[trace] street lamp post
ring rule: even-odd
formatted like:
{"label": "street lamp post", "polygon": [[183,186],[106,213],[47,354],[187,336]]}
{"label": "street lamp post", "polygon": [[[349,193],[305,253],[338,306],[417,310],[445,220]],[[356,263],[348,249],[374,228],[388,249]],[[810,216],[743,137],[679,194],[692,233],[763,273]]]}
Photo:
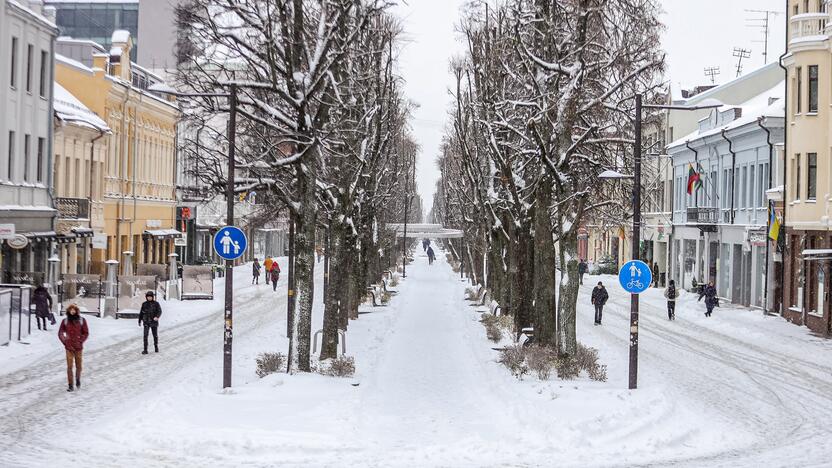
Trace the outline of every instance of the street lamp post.
{"label": "street lamp post", "polygon": [[[227,98],[229,102],[229,118],[227,132],[228,146],[228,168],[226,194],[227,213],[226,218],[226,225],[233,226],[234,222],[234,194],[236,123],[238,110],[237,85],[233,83],[229,84],[229,93],[187,93],[179,92],[162,82],[148,87],[149,91],[157,92],[178,97],[212,97]],[[225,300],[223,325],[224,329],[223,348],[223,388],[232,387],[232,371],[233,313],[233,260],[225,260]]]}
{"label": "street lamp post", "polygon": [[[643,95],[638,93],[635,97],[634,152],[634,158],[633,175],[626,175],[610,170],[606,171],[597,177],[604,179],[633,179],[632,205],[633,213],[631,254],[633,260],[640,260],[641,197],[642,155],[642,112],[644,108],[653,109],[691,111],[718,108],[725,104],[714,99],[706,99],[693,106],[679,105],[643,104]],[[629,356],[629,389],[636,389],[638,372],[639,308],[639,294],[631,294]]]}

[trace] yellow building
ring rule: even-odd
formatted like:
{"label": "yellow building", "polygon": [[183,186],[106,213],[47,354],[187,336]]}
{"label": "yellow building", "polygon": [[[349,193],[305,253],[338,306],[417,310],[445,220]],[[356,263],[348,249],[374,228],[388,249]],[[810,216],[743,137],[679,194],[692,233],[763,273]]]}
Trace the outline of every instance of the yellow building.
{"label": "yellow building", "polygon": [[147,91],[148,87],[162,79],[129,61],[132,39],[127,31],[115,31],[112,38],[112,47],[109,53],[95,43],[61,38],[55,46],[63,57],[56,62],[56,81],[104,120],[113,133],[108,140],[102,181],[104,226],[103,233],[106,237],[106,248],[93,251],[92,260],[94,268],[100,271],[100,262],[112,259],[123,261],[122,252],[134,252],[135,263],[166,263],[168,254],[173,252],[173,239],[181,234],[174,229],[176,200],[175,187],[175,139],[179,110],[170,100]]}
{"label": "yellow building", "polygon": [[787,69],[787,89],[785,170],[785,180],[772,182],[773,186],[784,185],[783,191],[786,244],[783,273],[783,314],[788,320],[806,325],[818,333],[827,334],[832,330],[829,291],[832,286],[829,271],[832,242],[832,166],[830,162],[832,123],[830,119],[832,58],[830,47],[832,28],[829,8],[832,4],[826,0],[790,0],[788,8],[788,50],[782,62]]}
{"label": "yellow building", "polygon": [[58,233],[56,254],[60,260],[60,273],[88,273],[92,254],[92,237],[95,232],[103,232],[105,228],[103,194],[103,176],[110,131],[105,122],[59,84],[55,83],[53,96],[54,122],[53,144],[54,158],[53,173],[54,199],[58,214],[56,229]]}

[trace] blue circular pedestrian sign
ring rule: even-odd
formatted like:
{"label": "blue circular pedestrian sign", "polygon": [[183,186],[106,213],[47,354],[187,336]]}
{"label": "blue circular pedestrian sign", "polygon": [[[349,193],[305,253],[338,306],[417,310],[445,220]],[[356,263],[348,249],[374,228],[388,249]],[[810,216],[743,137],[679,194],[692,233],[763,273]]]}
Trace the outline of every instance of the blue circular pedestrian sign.
{"label": "blue circular pedestrian sign", "polygon": [[214,237],[214,249],[219,256],[226,260],[235,260],[243,255],[247,247],[247,238],[242,230],[234,226],[226,226],[219,230]]}
{"label": "blue circular pedestrian sign", "polygon": [[631,260],[623,265],[619,272],[619,280],[620,284],[624,290],[632,294],[638,294],[647,290],[652,282],[652,273],[648,265],[642,261],[638,260]]}

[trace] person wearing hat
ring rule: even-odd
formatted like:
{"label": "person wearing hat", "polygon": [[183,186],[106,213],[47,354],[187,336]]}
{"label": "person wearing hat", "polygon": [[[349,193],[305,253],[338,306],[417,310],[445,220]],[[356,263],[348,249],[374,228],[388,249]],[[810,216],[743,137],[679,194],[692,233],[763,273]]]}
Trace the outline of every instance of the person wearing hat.
{"label": "person wearing hat", "polygon": [[144,325],[143,343],[144,347],[142,354],[148,354],[148,333],[151,332],[153,337],[155,352],[159,353],[158,342],[158,329],[159,319],[162,313],[160,305],[155,299],[155,292],[151,290],[146,292],[146,300],[141,307],[138,319],[139,326]]}

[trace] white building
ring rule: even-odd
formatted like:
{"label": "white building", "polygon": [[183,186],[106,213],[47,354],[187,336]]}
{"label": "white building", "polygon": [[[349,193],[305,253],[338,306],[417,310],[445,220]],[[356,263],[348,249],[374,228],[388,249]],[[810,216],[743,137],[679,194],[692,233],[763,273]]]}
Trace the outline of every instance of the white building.
{"label": "white building", "polygon": [[[738,304],[762,307],[765,293],[765,273],[767,269],[767,224],[768,220],[766,191],[771,187],[770,166],[778,144],[783,142],[783,128],[785,84],[781,82],[738,105],[728,105],[710,111],[709,115],[699,121],[697,130],[671,143],[667,150],[673,161],[673,246],[671,258],[671,275],[682,287],[689,288],[693,281],[714,281],[720,296]],[[701,188],[688,194],[688,182],[691,167],[701,175]]]}
{"label": "white building", "polygon": [[54,24],[54,9],[46,8],[38,1],[23,3],[12,0],[4,0],[0,9],[0,117],[0,224],[14,224],[17,233],[25,236],[29,243],[4,241],[0,253],[0,268],[4,274],[0,280],[18,282],[35,280],[46,271],[46,265],[55,237],[55,214],[50,191],[52,184],[52,132],[53,52],[57,29]]}

